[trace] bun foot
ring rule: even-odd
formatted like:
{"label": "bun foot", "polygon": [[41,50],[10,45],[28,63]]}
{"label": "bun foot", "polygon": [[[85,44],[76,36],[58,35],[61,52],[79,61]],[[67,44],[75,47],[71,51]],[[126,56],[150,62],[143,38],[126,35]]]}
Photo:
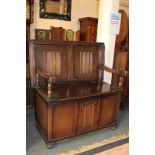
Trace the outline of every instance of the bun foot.
{"label": "bun foot", "polygon": [[48,149],[52,149],[52,144],[46,144],[46,146]]}
{"label": "bun foot", "polygon": [[112,126],[111,129],[112,130],[116,130],[118,126],[117,124],[116,124]]}

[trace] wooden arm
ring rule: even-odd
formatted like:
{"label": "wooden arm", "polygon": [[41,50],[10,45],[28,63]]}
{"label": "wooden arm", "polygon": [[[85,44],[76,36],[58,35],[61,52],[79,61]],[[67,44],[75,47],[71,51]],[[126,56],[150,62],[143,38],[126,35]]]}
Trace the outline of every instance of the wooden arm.
{"label": "wooden arm", "polygon": [[49,76],[47,77],[48,85],[48,90],[47,95],[48,93],[48,98],[50,98],[52,94],[52,85],[54,81],[55,83],[55,77],[53,76]]}
{"label": "wooden arm", "polygon": [[128,75],[128,71],[122,70],[113,69],[103,65],[104,64],[101,64],[98,66],[100,70],[109,72],[113,74],[116,74],[119,78],[118,86],[121,88],[123,83],[124,76],[127,76]]}
{"label": "wooden arm", "polygon": [[121,74],[122,72],[122,71],[110,68],[102,64],[100,64],[99,67],[99,69],[103,70],[104,71],[105,71],[116,74]]}
{"label": "wooden arm", "polygon": [[118,74],[119,74],[119,71],[108,67],[107,66],[103,66],[103,70],[111,73]]}

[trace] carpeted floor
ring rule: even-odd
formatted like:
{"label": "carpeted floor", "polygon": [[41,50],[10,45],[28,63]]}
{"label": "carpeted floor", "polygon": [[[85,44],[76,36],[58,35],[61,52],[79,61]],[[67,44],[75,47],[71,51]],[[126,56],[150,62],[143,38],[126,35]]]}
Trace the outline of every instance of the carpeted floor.
{"label": "carpeted floor", "polygon": [[117,129],[115,130],[107,130],[103,131],[103,130],[93,133],[82,136],[59,143],[52,149],[47,149],[45,143],[38,132],[35,127],[35,122],[34,111],[31,111],[27,112],[26,116],[27,118],[26,123],[27,121],[26,128],[26,149],[27,155],[56,155],[60,154],[64,152],[68,152],[70,150],[75,150],[81,147],[89,145],[96,143],[105,139],[109,139],[109,138],[113,137],[126,133],[128,133],[129,129],[129,112],[128,103],[127,106],[125,106],[124,110],[119,112],[119,125]]}

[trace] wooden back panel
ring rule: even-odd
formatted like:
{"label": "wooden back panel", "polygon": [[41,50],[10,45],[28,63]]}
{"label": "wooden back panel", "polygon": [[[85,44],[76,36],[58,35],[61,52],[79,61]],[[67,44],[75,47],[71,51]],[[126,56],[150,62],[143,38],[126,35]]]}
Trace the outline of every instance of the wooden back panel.
{"label": "wooden back panel", "polygon": [[74,64],[74,77],[77,79],[96,79],[98,77],[98,73],[97,66],[99,62],[99,56],[98,47],[91,46],[87,45],[89,46],[85,45],[87,46],[75,46],[74,49],[74,54],[73,58]]}
{"label": "wooden back panel", "polygon": [[30,71],[32,88],[36,86],[36,75],[37,73],[43,76],[48,76],[50,75],[55,77],[57,82],[58,81],[74,81],[85,80],[89,81],[96,80],[99,78],[98,64],[104,64],[104,43],[83,42],[69,41],[31,41],[30,44]]}
{"label": "wooden back panel", "polygon": [[37,46],[36,49],[36,66],[37,72],[41,74],[42,75],[51,75],[56,77],[58,81],[59,80],[67,80],[68,58],[67,60],[68,56],[67,49],[65,46],[57,46],[51,45],[53,46]]}

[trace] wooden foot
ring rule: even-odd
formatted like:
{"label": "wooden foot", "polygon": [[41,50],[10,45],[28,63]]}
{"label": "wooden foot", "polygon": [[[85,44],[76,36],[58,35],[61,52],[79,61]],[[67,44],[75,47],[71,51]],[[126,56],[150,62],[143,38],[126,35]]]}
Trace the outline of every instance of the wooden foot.
{"label": "wooden foot", "polygon": [[52,149],[52,144],[46,144],[46,146],[48,149]]}
{"label": "wooden foot", "polygon": [[112,126],[111,129],[112,130],[116,130],[118,126],[117,124],[116,124]]}

